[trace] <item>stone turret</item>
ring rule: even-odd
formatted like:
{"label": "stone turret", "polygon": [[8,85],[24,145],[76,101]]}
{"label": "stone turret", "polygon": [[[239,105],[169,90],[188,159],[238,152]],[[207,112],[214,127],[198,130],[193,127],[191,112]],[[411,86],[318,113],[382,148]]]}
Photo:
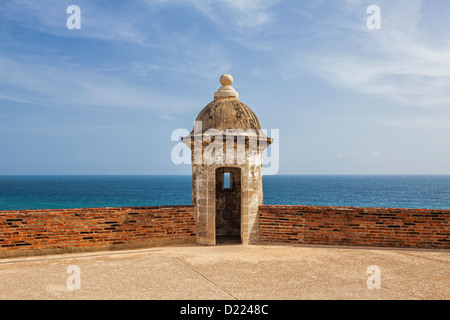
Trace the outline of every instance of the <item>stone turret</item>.
{"label": "stone turret", "polygon": [[214,245],[219,237],[234,237],[239,238],[242,244],[256,243],[258,239],[258,208],[263,202],[262,174],[263,152],[272,141],[262,132],[260,123],[254,112],[246,105],[239,100],[239,95],[232,86],[233,80],[232,75],[223,75],[220,79],[222,86],[214,95],[214,100],[205,107],[199,114],[196,120],[191,134],[182,140],[192,149],[192,192],[193,204],[197,207],[196,218],[196,224],[197,244]]}

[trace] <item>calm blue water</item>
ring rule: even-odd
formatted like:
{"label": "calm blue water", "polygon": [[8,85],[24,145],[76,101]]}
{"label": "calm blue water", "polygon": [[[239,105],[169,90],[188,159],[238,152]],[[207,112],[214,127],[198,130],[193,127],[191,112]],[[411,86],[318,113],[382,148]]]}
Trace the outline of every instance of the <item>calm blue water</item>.
{"label": "calm blue water", "polygon": [[[0,176],[0,210],[107,207],[175,205],[191,204],[191,176]],[[450,209],[450,176],[264,176],[264,204],[295,205],[320,205],[343,206],[413,208]]]}

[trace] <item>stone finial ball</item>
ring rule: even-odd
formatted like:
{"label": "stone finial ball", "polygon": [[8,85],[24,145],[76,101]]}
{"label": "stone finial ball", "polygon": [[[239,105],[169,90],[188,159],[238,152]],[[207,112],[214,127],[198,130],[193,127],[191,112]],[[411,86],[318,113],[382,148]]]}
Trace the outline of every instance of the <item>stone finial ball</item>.
{"label": "stone finial ball", "polygon": [[231,75],[227,74],[223,75],[222,75],[220,79],[220,83],[224,86],[230,86],[233,82],[233,77]]}

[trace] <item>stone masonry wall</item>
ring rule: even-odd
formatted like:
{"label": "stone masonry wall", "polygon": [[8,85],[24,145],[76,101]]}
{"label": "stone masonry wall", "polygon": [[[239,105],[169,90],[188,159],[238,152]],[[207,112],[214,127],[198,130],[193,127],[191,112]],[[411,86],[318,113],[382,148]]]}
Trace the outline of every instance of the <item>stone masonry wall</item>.
{"label": "stone masonry wall", "polygon": [[174,244],[195,243],[195,223],[194,218],[195,206],[168,206],[166,207],[116,208],[42,210],[8,211],[0,211],[0,257],[5,257],[57,253],[148,247]]}
{"label": "stone masonry wall", "polygon": [[390,247],[450,249],[450,210],[403,209],[381,208],[320,207],[310,206],[269,206],[265,205],[259,207],[259,242],[273,242],[297,244],[346,245]]}

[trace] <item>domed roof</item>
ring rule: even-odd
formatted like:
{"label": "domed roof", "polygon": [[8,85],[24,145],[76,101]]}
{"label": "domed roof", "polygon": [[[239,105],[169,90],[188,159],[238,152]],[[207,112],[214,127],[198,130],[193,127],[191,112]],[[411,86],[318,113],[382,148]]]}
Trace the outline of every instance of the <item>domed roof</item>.
{"label": "domed roof", "polygon": [[[260,141],[264,141],[268,145],[272,143],[273,139],[267,137],[263,132],[259,121],[255,113],[246,105],[239,101],[239,95],[231,85],[233,83],[233,79],[231,75],[223,75],[220,79],[222,86],[214,95],[214,100],[205,107],[198,115],[193,129],[189,136],[183,138],[182,140],[191,147],[195,136],[201,135],[204,136],[205,134],[214,136],[218,133],[213,131],[206,132],[213,129],[220,131],[220,134],[225,135],[230,134],[234,136],[255,136]],[[228,133],[227,130],[236,130]]]}
{"label": "domed roof", "polygon": [[246,105],[237,99],[233,98],[231,99],[217,99],[208,104],[199,114],[196,121],[202,121],[202,129],[203,133],[210,129],[217,129],[225,133],[227,129],[241,129],[245,131],[252,129],[257,131],[261,129],[260,123],[254,112]]}
{"label": "domed roof", "polygon": [[219,130],[225,134],[227,129],[241,129],[245,131],[252,129],[258,131],[261,129],[260,123],[254,112],[245,104],[239,101],[239,95],[232,86],[233,78],[230,74],[221,75],[220,82],[223,86],[214,94],[214,100],[205,107],[199,114],[196,121],[201,121],[202,129],[203,134],[204,132],[210,129],[215,129]]}

